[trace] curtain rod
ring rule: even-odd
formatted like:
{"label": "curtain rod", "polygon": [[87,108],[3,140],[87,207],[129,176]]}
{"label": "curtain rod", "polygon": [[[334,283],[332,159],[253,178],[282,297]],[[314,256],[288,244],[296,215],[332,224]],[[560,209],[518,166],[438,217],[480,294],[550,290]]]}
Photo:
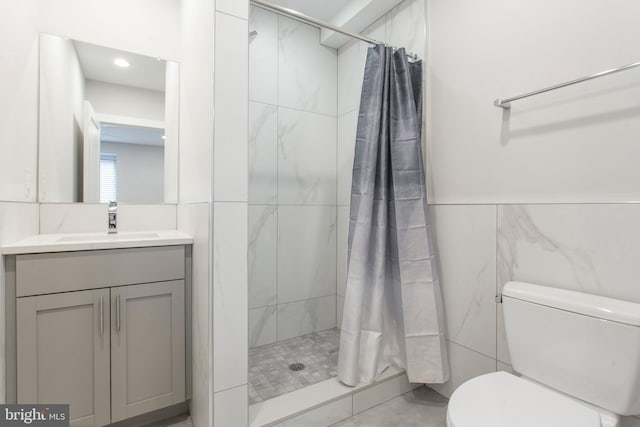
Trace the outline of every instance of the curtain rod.
{"label": "curtain rod", "polygon": [[[374,39],[364,36],[360,34],[354,33],[304,14],[295,10],[284,7],[262,0],[250,0],[250,3],[254,5],[279,14],[284,15],[319,28],[325,28],[350,37],[361,40],[372,45],[383,44],[397,51],[397,47],[391,46]],[[419,60],[419,55],[409,52],[405,55],[414,60]]]}
{"label": "curtain rod", "polygon": [[511,102],[543,93],[555,90],[594,79],[633,68],[640,67],[640,61],[634,63],[628,64],[620,67],[607,70],[572,80],[567,82],[561,83],[531,92],[505,99],[496,99],[494,102],[494,106],[505,109],[509,109],[511,106]]}

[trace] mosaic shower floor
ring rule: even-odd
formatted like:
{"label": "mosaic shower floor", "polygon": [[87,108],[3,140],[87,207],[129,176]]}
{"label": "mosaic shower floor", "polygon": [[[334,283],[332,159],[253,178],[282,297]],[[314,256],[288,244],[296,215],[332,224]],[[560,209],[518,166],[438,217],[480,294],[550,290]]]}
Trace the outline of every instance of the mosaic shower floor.
{"label": "mosaic shower floor", "polygon": [[[335,328],[249,349],[249,404],[255,404],[336,376],[339,342],[339,330]],[[295,363],[301,363],[305,365],[304,370],[294,371],[288,367]]]}

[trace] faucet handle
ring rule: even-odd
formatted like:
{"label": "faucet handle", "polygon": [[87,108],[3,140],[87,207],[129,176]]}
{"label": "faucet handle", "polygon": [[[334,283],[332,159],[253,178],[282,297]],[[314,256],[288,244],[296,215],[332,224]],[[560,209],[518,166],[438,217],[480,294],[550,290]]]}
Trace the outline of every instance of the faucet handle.
{"label": "faucet handle", "polygon": [[114,199],[114,201],[109,201],[108,208],[110,209],[117,208],[117,203]]}

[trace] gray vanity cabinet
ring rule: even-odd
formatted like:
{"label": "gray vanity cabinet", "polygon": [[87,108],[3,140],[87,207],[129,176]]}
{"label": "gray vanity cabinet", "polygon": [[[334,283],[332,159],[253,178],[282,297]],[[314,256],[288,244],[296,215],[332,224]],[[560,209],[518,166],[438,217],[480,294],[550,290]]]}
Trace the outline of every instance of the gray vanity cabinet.
{"label": "gray vanity cabinet", "polygon": [[112,423],[184,401],[185,391],[184,371],[185,361],[184,316],[184,281],[171,281],[167,282],[116,287],[111,289],[111,385]]}
{"label": "gray vanity cabinet", "polygon": [[69,403],[72,427],[102,426],[184,402],[186,398],[185,295],[185,246],[155,247],[18,255],[8,261],[8,274],[15,277],[14,286],[10,279],[8,296],[15,295],[15,325],[8,329],[8,345],[15,341],[15,354],[8,353],[8,367],[15,366],[15,374],[9,369],[9,401],[20,403]]}
{"label": "gray vanity cabinet", "polygon": [[108,323],[104,316],[108,316],[109,293],[107,289],[93,290],[19,298],[17,302],[17,333],[20,338],[17,342],[17,375],[19,379],[18,402],[71,403],[71,426],[100,426],[110,423],[109,399],[110,383],[109,367],[110,363],[110,352]]}

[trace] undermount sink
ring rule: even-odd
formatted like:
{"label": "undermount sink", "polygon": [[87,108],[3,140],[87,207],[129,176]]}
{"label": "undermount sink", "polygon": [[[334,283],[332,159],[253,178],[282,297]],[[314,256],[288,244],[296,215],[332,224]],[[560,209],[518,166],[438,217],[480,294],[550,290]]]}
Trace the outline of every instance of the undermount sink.
{"label": "undermount sink", "polygon": [[160,234],[154,233],[135,233],[113,234],[101,233],[103,234],[93,234],[89,235],[85,234],[63,236],[56,241],[61,242],[78,242],[101,241],[109,241],[128,240],[143,239],[158,238]]}

